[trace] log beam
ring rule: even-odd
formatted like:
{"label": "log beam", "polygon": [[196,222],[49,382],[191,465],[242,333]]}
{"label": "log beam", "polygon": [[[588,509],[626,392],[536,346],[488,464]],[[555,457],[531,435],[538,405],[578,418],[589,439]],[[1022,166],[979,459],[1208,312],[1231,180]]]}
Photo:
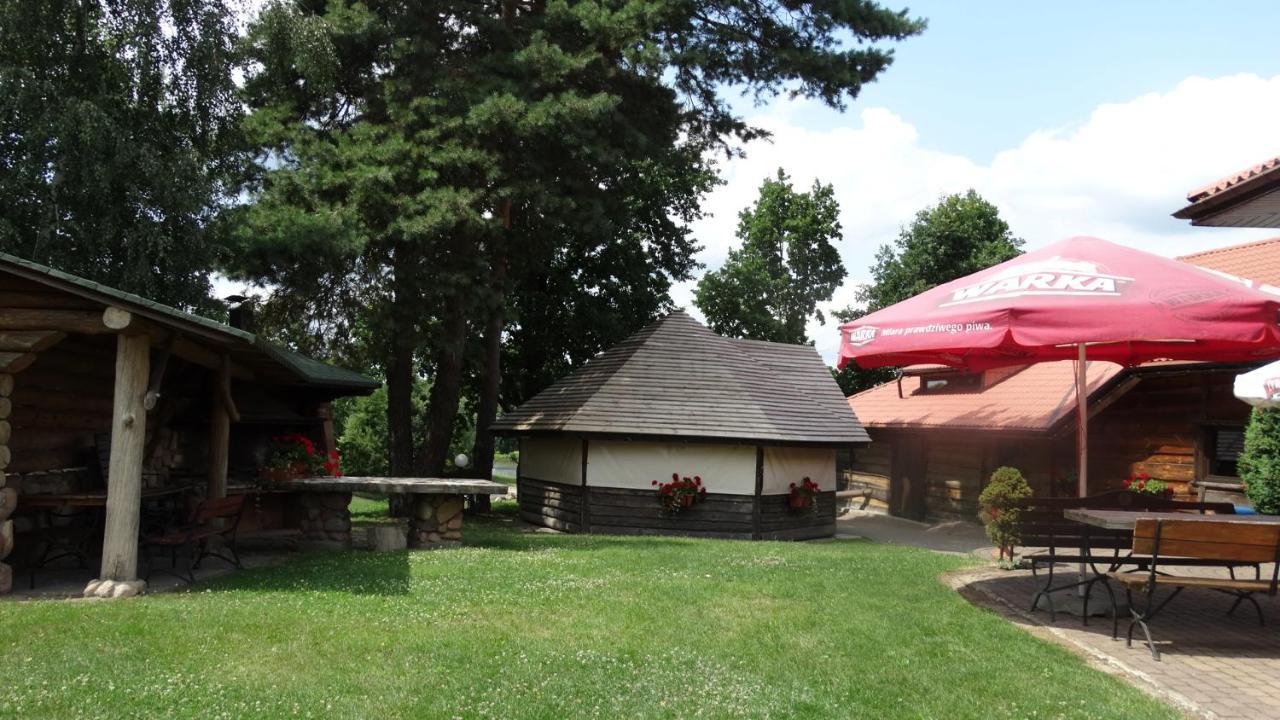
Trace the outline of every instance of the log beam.
{"label": "log beam", "polygon": [[43,331],[33,330],[31,331],[8,331],[0,332],[0,352],[33,353],[38,353],[56,344],[66,337],[65,333],[47,330]]}
{"label": "log beam", "polygon": [[[187,362],[212,370],[218,370],[223,366],[224,355],[182,337],[175,337],[171,347],[173,355]],[[232,377],[236,379],[251,381],[256,378],[251,371],[236,363],[231,363],[230,370]]]}
{"label": "log beam", "polygon": [[133,321],[133,315],[128,311],[118,307],[110,306],[104,310],[102,317],[102,324],[107,328],[114,331],[122,331],[128,329]]}
{"label": "log beam", "polygon": [[103,313],[91,311],[4,307],[0,309],[0,331],[54,331],[87,334],[99,334],[113,331],[104,324]]}
{"label": "log beam", "polygon": [[136,594],[144,585],[137,582],[137,556],[140,521],[143,458],[146,429],[146,413],[143,407],[150,367],[150,338],[144,335],[123,335],[118,335],[115,371],[114,404],[110,449],[106,518],[100,578],[86,587],[86,595],[113,596]]}

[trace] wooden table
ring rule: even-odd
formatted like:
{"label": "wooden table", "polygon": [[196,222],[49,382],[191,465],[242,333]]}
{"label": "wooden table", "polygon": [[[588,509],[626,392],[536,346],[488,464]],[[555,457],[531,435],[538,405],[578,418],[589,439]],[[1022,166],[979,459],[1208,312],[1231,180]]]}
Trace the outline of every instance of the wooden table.
{"label": "wooden table", "polygon": [[1133,530],[1140,519],[1221,522],[1246,525],[1255,524],[1280,524],[1280,516],[1260,515],[1208,514],[1178,512],[1134,511],[1117,510],[1087,509],[1066,509],[1063,514],[1066,519],[1109,530]]}

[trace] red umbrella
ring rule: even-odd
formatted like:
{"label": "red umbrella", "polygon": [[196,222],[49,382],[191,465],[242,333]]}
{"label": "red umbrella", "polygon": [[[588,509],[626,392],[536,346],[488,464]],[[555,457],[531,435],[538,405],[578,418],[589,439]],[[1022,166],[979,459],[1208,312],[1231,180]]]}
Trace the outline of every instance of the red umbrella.
{"label": "red umbrella", "polygon": [[1079,362],[1076,379],[1080,495],[1086,495],[1087,425],[1084,372],[1086,356],[1128,366],[1159,359],[1238,361],[1280,357],[1280,290],[1090,237],[1077,237],[1064,240],[938,287],[842,326],[839,367],[853,361],[865,368],[930,363],[974,369],[1074,358]]}

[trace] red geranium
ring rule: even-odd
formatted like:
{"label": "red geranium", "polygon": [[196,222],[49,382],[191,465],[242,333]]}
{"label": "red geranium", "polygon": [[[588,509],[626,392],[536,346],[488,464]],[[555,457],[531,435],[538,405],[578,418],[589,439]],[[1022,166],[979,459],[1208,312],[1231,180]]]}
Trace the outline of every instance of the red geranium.
{"label": "red geranium", "polygon": [[673,473],[671,482],[661,483],[655,480],[650,483],[658,487],[659,499],[665,511],[674,513],[684,508],[690,507],[698,501],[705,498],[707,491],[702,485],[701,476],[683,477],[677,473]]}

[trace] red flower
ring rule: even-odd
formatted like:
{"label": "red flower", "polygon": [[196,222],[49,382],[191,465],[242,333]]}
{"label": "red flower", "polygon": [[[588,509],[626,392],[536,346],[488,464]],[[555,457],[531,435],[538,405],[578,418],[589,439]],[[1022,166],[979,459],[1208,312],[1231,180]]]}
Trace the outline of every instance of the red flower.
{"label": "red flower", "polygon": [[1141,490],[1145,489],[1145,487],[1146,483],[1143,481],[1139,481],[1138,485],[1138,489]]}
{"label": "red flower", "polygon": [[1132,484],[1134,479],[1130,478],[1125,480],[1124,481],[1123,485],[1127,488],[1129,488]]}
{"label": "red flower", "polygon": [[655,486],[657,486],[659,481],[653,480],[651,484]]}
{"label": "red flower", "polygon": [[678,473],[674,473],[673,472],[672,477],[673,482],[679,480],[679,475]]}

